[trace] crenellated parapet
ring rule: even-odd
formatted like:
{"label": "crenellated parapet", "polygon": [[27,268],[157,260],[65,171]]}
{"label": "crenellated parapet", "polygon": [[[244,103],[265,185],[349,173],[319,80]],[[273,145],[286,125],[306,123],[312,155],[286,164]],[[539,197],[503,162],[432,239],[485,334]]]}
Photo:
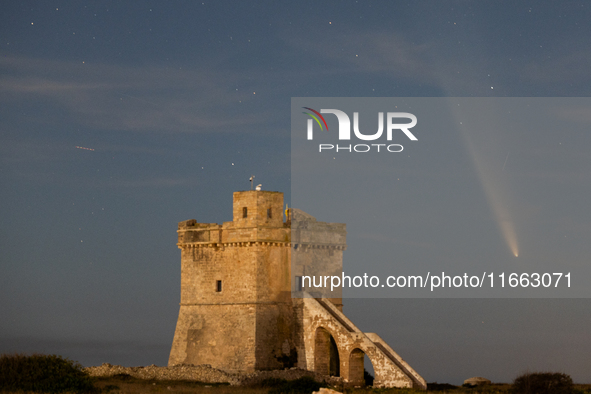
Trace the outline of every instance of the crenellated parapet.
{"label": "crenellated parapet", "polygon": [[[180,249],[189,248],[266,245],[271,246],[289,246],[293,249],[303,251],[315,249],[332,249],[342,251],[346,250],[346,225],[341,223],[333,223],[319,222],[312,216],[298,209],[286,209],[287,221],[283,222],[283,213],[281,209],[284,200],[276,197],[275,192],[267,192],[256,191],[252,192],[235,192],[234,211],[234,221],[221,224],[211,223],[199,223],[194,219],[183,221],[178,224],[178,241],[177,245]],[[273,193],[263,199],[265,193]],[[250,214],[255,218],[249,218]]]}
{"label": "crenellated parapet", "polygon": [[282,247],[287,248],[292,246],[289,242],[270,242],[251,241],[247,242],[240,242],[218,243],[212,243],[200,242],[176,244],[181,250],[193,248],[232,248],[255,247],[263,246],[266,247]]}

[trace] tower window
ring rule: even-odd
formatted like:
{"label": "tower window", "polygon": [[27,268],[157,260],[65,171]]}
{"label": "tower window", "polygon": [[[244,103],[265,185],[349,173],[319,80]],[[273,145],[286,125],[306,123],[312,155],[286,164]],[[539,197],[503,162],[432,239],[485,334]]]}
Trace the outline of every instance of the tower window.
{"label": "tower window", "polygon": [[216,292],[221,292],[222,290],[222,282],[221,280],[217,280],[216,283]]}
{"label": "tower window", "polygon": [[272,217],[272,210],[273,209],[269,208],[267,210],[267,216],[270,220]]}
{"label": "tower window", "polygon": [[247,218],[248,213],[247,211],[247,207],[243,207],[243,218]]}
{"label": "tower window", "polygon": [[302,291],[303,289],[302,276],[295,276],[296,282],[296,291]]}

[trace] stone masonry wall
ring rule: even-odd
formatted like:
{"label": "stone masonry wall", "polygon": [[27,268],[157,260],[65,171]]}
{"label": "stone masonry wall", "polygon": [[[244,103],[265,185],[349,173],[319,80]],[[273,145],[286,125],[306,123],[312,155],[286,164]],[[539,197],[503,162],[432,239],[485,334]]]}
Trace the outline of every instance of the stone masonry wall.
{"label": "stone masonry wall", "polygon": [[180,312],[169,362],[169,365],[184,364],[209,364],[215,367],[229,372],[246,371],[254,371],[256,363],[255,351],[256,307],[251,304],[243,305],[200,305],[182,306]]}
{"label": "stone masonry wall", "polygon": [[294,364],[295,355],[293,311],[290,289],[291,282],[289,228],[283,225],[283,194],[276,192],[249,191],[234,193],[234,220],[223,225],[198,223],[194,220],[179,223],[178,235],[181,251],[181,302],[178,320],[168,365],[183,364],[208,364],[227,371],[248,371],[283,368]]}

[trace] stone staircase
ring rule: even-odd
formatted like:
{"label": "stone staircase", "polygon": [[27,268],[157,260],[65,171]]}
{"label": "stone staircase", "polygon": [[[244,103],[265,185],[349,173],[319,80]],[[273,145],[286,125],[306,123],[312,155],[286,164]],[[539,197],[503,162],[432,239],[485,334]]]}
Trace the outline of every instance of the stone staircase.
{"label": "stone staircase", "polygon": [[374,387],[406,387],[426,390],[427,386],[426,381],[387,344],[384,340],[374,333],[364,333],[360,330],[340,311],[327,299],[323,298],[304,297],[303,301],[304,305],[304,323],[309,329],[304,341],[306,349],[307,369],[314,369],[315,357],[315,340],[316,330],[321,329],[328,331],[336,343],[338,348],[341,375],[345,381],[352,385],[363,385],[363,354],[368,356],[373,365],[375,374]]}

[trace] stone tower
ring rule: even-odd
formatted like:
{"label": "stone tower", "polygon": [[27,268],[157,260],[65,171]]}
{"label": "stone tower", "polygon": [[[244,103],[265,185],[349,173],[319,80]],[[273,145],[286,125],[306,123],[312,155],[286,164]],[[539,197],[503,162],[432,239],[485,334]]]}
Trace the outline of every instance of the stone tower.
{"label": "stone tower", "polygon": [[283,368],[290,363],[290,356],[295,352],[293,310],[290,290],[290,228],[283,222],[283,193],[264,191],[234,192],[233,211],[233,221],[221,224],[204,224],[191,220],[179,223],[178,244],[182,251],[181,264],[181,299],[180,310],[169,364],[207,364],[229,371],[248,371]]}
{"label": "stone tower", "polygon": [[241,191],[233,194],[233,220],[222,224],[200,223],[193,219],[178,224],[178,246],[181,250],[181,304],[169,361],[170,366],[178,364],[208,364],[213,367],[231,372],[251,372],[257,370],[281,369],[295,366],[322,374],[341,376],[346,384],[363,385],[364,354],[371,360],[375,373],[374,387],[413,387],[426,389],[426,382],[376,334],[362,332],[343,314],[341,289],[331,292],[321,289],[301,286],[303,276],[342,275],[342,254],[346,247],[346,228],[344,224],[319,222],[314,217],[296,209],[289,209],[284,223],[282,193],[267,191]]}

